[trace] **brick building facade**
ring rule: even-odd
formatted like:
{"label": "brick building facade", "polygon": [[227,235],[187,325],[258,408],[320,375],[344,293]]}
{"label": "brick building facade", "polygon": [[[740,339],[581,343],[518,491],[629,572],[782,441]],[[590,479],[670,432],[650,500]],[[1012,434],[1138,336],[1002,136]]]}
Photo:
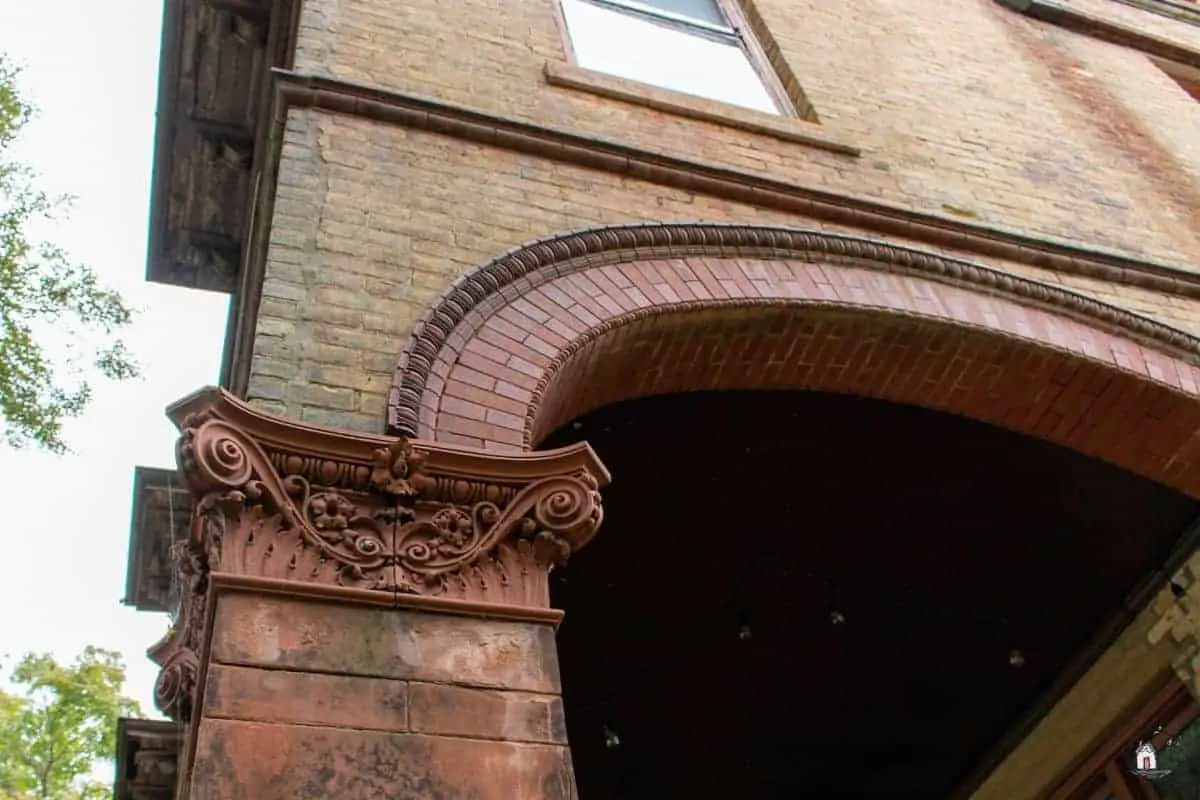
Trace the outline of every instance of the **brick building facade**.
{"label": "brick building facade", "polygon": [[1197,716],[1200,468],[1200,11],[1191,0],[984,0],[834,4],[803,0],[167,0],[164,24],[148,279],[232,294],[222,382],[169,410],[181,431],[178,473],[138,472],[127,602],[174,615],[171,633],[150,652],[163,669],[156,696],[172,722],[123,722],[118,798],[641,797],[719,788],[762,797],[887,795],[1025,799],[1158,797],[1152,783],[1129,774],[1137,740],[1173,741]]}

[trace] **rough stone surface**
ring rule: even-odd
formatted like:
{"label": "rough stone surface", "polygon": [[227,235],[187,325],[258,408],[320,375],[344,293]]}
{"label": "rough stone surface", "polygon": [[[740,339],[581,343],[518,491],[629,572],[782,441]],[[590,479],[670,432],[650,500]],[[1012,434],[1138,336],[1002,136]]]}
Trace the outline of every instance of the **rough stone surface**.
{"label": "rough stone surface", "polygon": [[196,764],[191,783],[191,800],[381,800],[575,800],[570,759],[565,747],[343,729],[251,723],[226,720],[204,720],[199,729]]}
{"label": "rough stone surface", "polygon": [[435,684],[410,683],[410,707],[411,729],[416,732],[490,738],[519,742],[566,743],[565,721],[561,699],[556,695],[544,695],[486,690]]}
{"label": "rough stone surface", "polygon": [[417,800],[472,798],[479,800],[568,800],[574,797],[574,781],[568,752],[552,628],[542,625],[239,593],[218,596],[209,666],[198,725],[190,796],[195,799],[411,798]]}
{"label": "rough stone surface", "polygon": [[544,693],[560,692],[559,674],[552,627],[548,625],[345,605],[239,594],[219,597],[214,623],[211,657],[216,663],[354,676],[419,680]]}
{"label": "rough stone surface", "polygon": [[204,699],[204,715],[208,717],[361,728],[389,731],[404,731],[408,729],[408,684],[402,681],[353,676],[260,669],[214,664],[208,670]]}

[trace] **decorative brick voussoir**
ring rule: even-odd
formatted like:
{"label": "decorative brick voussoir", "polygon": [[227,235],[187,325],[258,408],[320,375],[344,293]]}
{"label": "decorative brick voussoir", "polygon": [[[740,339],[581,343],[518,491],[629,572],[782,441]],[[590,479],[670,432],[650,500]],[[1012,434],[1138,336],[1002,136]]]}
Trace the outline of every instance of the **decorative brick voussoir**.
{"label": "decorative brick voussoir", "polygon": [[970,263],[878,242],[807,231],[715,225],[646,225],[596,229],[540,242],[509,253],[461,278],[420,324],[398,367],[389,409],[393,433],[413,432],[433,440],[514,452],[531,449],[556,427],[593,408],[640,396],[705,389],[810,389],[866,395],[958,413],[1069,446],[1200,496],[1200,443],[1191,435],[1200,425],[1200,343],[1187,334],[1097,301]]}

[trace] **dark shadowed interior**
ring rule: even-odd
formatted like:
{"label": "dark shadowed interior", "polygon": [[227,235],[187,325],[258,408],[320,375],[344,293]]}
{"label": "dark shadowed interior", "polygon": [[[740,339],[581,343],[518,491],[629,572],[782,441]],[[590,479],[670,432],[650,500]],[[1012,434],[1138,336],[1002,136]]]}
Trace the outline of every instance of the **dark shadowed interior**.
{"label": "dark shadowed interior", "polygon": [[567,612],[558,637],[570,742],[582,800],[682,797],[945,797],[972,771],[1146,576],[1161,566],[1197,509],[1190,499],[1139,477],[1054,445],[954,416],[872,400],[803,392],[726,392],[675,395],[631,401],[592,412],[554,434],[544,447],[588,440],[615,476],[605,495],[606,519],[600,535],[553,580],[553,602]]}

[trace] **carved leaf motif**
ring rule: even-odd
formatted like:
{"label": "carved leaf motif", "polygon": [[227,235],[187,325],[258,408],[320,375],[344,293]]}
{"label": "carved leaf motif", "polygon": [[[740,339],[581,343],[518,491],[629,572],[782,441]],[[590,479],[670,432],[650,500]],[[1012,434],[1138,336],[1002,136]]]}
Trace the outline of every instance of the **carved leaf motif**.
{"label": "carved leaf motif", "polygon": [[275,579],[390,591],[395,589],[391,570],[383,568],[384,564],[371,570],[364,569],[363,564],[347,563],[328,557],[320,548],[313,545],[294,527],[285,526],[279,513],[265,513],[261,506],[246,509],[239,524],[242,535],[225,547],[229,557],[221,567],[232,573],[254,575]]}
{"label": "carved leaf motif", "polygon": [[396,533],[396,558],[401,569],[413,578],[413,585],[444,586],[443,577],[470,565],[508,539],[535,537],[554,542],[554,560],[560,560],[569,554],[573,541],[585,542],[594,532],[602,517],[602,509],[594,480],[581,476],[553,477],[534,482],[517,493],[503,510],[491,502],[475,503],[469,514],[457,507],[449,506],[439,509],[429,519],[404,525]]}
{"label": "carved leaf motif", "polygon": [[[368,480],[367,468],[310,454],[294,455],[275,447],[270,453],[234,423],[212,413],[189,415],[178,446],[180,466],[197,496],[195,536],[213,569],[277,579],[411,593],[486,598],[502,602],[516,584],[531,581],[532,593],[545,606],[541,586],[546,570],[589,539],[600,524],[602,512],[596,481],[587,471],[521,482],[490,483],[465,476],[425,475],[426,453],[405,438],[373,451]],[[328,478],[339,485],[310,482]],[[281,476],[277,468],[298,469]],[[345,476],[361,474],[358,484]]]}
{"label": "carved leaf motif", "polygon": [[185,548],[177,548],[176,567],[184,587],[182,601],[172,626],[164,638],[149,649],[147,656],[161,668],[154,689],[155,704],[169,717],[178,720],[187,720],[191,715],[199,666],[199,653],[203,637],[201,628],[205,615],[207,599],[207,567],[202,552],[190,541]]}
{"label": "carved leaf motif", "polygon": [[[225,520],[237,519],[244,509],[260,505],[277,514],[281,529],[292,529],[322,557],[336,562],[335,567],[351,564],[353,576],[388,567],[392,559],[387,540],[390,536],[378,521],[342,494],[331,491],[314,492],[308,480],[298,475],[278,477],[265,451],[230,424],[218,419],[207,419],[197,428],[185,428],[179,449],[181,467],[190,468],[189,478],[194,486],[214,488],[196,506],[199,515],[219,508]],[[402,453],[400,460],[412,459]]]}

